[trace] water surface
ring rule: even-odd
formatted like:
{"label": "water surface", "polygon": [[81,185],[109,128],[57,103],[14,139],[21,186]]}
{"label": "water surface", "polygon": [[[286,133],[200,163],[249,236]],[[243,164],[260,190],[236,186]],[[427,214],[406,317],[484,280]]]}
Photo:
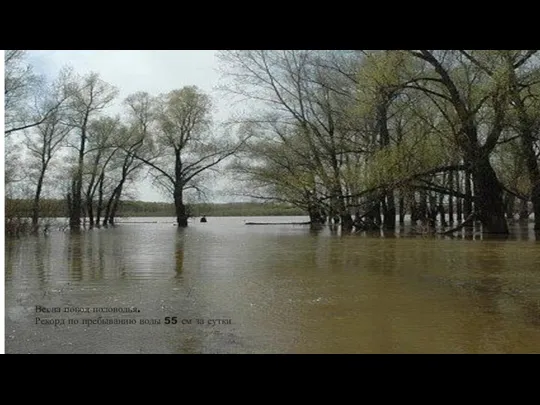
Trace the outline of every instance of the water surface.
{"label": "water surface", "polygon": [[[172,218],[148,218],[131,220],[154,223],[125,223],[113,228],[92,230],[76,235],[56,230],[47,235],[6,239],[5,256],[5,353],[540,353],[540,242],[536,241],[529,226],[506,239],[403,237],[372,235],[341,235],[326,229],[317,233],[302,225],[246,226],[244,220],[266,222],[305,222],[305,217],[243,218],[238,217],[210,218],[204,225],[194,220],[187,229],[177,229]],[[141,312],[57,313],[36,312],[36,306],[74,310],[78,308],[135,308]],[[136,324],[95,324],[99,316],[106,320],[132,321]],[[41,323],[65,320],[63,325]],[[79,322],[68,325],[68,318]]]}

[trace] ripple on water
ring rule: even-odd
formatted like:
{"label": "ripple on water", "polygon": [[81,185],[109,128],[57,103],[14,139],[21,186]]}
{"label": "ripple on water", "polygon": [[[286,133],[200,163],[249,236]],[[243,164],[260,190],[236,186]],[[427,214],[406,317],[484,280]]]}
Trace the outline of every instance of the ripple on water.
{"label": "ripple on water", "polygon": [[[305,228],[281,226],[244,226],[241,218],[210,218],[207,224],[192,223],[188,229],[179,229],[168,224],[132,224],[71,236],[67,233],[52,233],[46,238],[23,238],[5,243],[5,271],[7,352],[100,352],[185,353],[189,352],[310,353],[527,352],[540,352],[540,330],[540,251],[538,243],[527,240],[466,240],[389,238],[335,235],[326,230],[314,233]],[[220,326],[134,327],[47,329],[31,326],[37,304],[49,306],[127,307],[135,306],[141,310],[140,316],[159,319],[169,316],[189,319],[230,318],[233,324]]]}

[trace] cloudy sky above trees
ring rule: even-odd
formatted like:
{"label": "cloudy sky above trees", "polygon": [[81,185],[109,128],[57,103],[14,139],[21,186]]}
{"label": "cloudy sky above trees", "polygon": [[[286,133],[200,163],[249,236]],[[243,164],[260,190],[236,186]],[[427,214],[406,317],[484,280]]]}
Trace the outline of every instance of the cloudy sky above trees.
{"label": "cloudy sky above trees", "polygon": [[[216,51],[210,50],[36,50],[28,52],[28,61],[34,66],[35,72],[53,79],[63,66],[72,66],[77,73],[84,74],[91,71],[98,72],[102,79],[119,88],[120,94],[115,103],[107,112],[114,114],[121,111],[121,103],[128,95],[140,91],[145,91],[153,95],[163,93],[189,85],[195,85],[211,96],[214,103],[214,118],[216,122],[223,121],[227,119],[231,113],[230,100],[226,100],[216,89],[220,81]],[[138,189],[139,193],[138,198],[145,201],[168,201],[169,199],[151,187],[146,180]]]}

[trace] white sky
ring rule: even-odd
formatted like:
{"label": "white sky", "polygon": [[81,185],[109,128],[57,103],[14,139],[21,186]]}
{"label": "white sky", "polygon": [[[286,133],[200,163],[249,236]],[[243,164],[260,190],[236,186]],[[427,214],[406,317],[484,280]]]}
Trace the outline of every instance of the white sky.
{"label": "white sky", "polygon": [[[55,77],[59,70],[66,65],[72,66],[77,73],[84,74],[93,71],[98,72],[103,80],[119,88],[120,94],[114,107],[109,112],[114,113],[119,112],[120,104],[125,97],[138,91],[145,91],[153,95],[163,93],[189,85],[196,85],[212,97],[215,105],[214,120],[223,121],[228,118],[232,111],[229,106],[231,100],[227,101],[214,90],[218,84],[220,76],[217,70],[218,63],[216,57],[216,51],[210,50],[30,50],[28,54],[28,62],[32,64],[36,73],[43,74],[51,78]],[[138,199],[145,201],[168,201],[171,200],[154,189],[148,182],[143,182],[138,188]]]}

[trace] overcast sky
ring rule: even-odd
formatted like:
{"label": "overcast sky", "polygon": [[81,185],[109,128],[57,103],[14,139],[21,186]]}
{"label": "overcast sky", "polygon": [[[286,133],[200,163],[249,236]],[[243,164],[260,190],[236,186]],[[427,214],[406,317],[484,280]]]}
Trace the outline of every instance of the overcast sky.
{"label": "overcast sky", "polygon": [[[232,112],[229,106],[229,102],[224,100],[215,89],[218,84],[220,76],[217,70],[216,51],[210,50],[68,50],[28,51],[29,60],[37,73],[53,78],[64,65],[71,65],[77,73],[84,74],[93,71],[98,72],[102,79],[119,88],[120,93],[116,105],[110,112],[118,112],[121,101],[127,96],[138,91],[145,91],[153,95],[170,91],[188,85],[195,85],[211,95],[214,101],[216,111],[214,117],[218,121],[225,120]],[[171,200],[153,189],[149,183],[145,182],[138,187],[138,199],[146,201],[168,201]]]}

